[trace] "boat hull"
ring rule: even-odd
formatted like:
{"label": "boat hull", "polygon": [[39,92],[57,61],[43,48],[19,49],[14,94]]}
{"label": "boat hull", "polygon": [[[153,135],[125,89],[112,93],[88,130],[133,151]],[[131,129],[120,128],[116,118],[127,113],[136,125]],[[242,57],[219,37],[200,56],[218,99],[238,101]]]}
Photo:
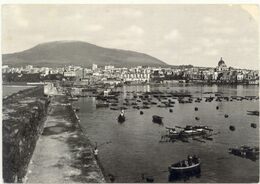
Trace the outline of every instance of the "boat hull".
{"label": "boat hull", "polygon": [[118,117],[118,121],[119,123],[123,123],[125,120],[125,116],[119,115]]}
{"label": "boat hull", "polygon": [[180,168],[182,167],[177,168],[173,167],[169,167],[169,181],[172,181],[182,179],[186,179],[190,177],[197,176],[195,177],[199,177],[201,172],[201,163],[198,163],[191,167],[186,167]]}
{"label": "boat hull", "polygon": [[192,166],[182,167],[169,167],[169,172],[173,174],[178,173],[182,173],[186,174],[185,173],[197,172],[199,171],[200,173],[200,167],[201,163],[197,163],[199,164],[190,165]]}

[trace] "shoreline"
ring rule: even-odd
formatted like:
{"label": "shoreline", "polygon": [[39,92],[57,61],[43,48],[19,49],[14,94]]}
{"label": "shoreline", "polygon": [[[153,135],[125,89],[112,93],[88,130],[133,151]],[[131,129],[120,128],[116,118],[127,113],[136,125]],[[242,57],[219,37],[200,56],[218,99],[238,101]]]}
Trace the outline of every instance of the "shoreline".
{"label": "shoreline", "polygon": [[[90,144],[88,145],[91,147],[92,151],[93,154],[95,146],[92,142],[88,137],[87,131],[85,131],[83,127],[82,127],[80,123],[80,119],[77,114],[75,110],[73,108],[72,104],[70,105],[71,109],[71,110],[75,118],[75,123],[77,123],[78,127],[83,134],[85,138],[89,141]],[[99,167],[101,171],[101,173],[103,177],[105,180],[106,183],[108,180],[105,173],[105,170],[99,158],[96,159],[97,164]]]}
{"label": "shoreline", "polygon": [[[214,85],[223,86],[221,85],[228,86],[235,86],[239,85],[248,86],[259,86],[259,84],[253,84],[240,82],[236,83],[224,82],[210,82],[198,81],[180,82],[178,81],[184,81],[182,80],[165,80],[164,82],[160,83],[154,82],[140,83],[136,83],[122,84],[122,86],[135,86],[152,85],[159,85],[184,84],[189,84],[206,85]],[[44,81],[40,82],[33,83],[29,82],[3,82],[2,86],[28,86],[35,87],[44,85]],[[54,82],[56,81],[51,81]],[[116,86],[119,87],[121,86]],[[48,82],[50,82],[49,80]]]}

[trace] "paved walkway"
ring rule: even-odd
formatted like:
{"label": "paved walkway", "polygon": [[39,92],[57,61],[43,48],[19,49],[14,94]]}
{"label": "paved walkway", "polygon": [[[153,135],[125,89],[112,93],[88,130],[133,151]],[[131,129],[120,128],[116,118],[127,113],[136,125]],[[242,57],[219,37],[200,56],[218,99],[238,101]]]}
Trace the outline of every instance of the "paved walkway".
{"label": "paved walkway", "polygon": [[49,111],[43,132],[38,141],[31,160],[25,180],[28,183],[76,183],[105,182],[104,178],[93,155],[89,140],[83,134],[72,115],[71,107],[66,103],[64,96],[55,96],[50,105]]}

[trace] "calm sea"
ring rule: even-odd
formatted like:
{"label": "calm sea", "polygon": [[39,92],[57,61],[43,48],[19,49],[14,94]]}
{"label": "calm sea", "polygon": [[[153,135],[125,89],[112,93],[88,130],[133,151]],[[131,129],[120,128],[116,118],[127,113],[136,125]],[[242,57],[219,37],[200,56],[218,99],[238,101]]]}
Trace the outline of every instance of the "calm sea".
{"label": "calm sea", "polygon": [[[247,115],[247,110],[259,110],[259,100],[247,101],[248,100],[239,101],[205,102],[205,99],[200,103],[180,104],[176,101],[171,114],[168,108],[159,108],[153,105],[150,109],[144,110],[144,115],[140,115],[140,111],[130,107],[126,111],[126,120],[122,125],[117,122],[118,111],[114,111],[107,108],[101,109],[96,109],[95,105],[96,101],[94,97],[90,98],[80,98],[78,102],[74,103],[80,107],[79,116],[81,120],[81,124],[86,134],[93,143],[97,142],[99,146],[99,157],[106,174],[113,174],[116,178],[115,182],[142,182],[141,175],[149,176],[153,176],[155,182],[168,182],[168,174],[167,169],[169,165],[185,158],[189,154],[195,154],[199,155],[202,161],[201,172],[201,177],[190,178],[187,182],[258,182],[259,174],[259,163],[232,155],[228,153],[228,148],[242,145],[259,146],[259,130],[250,127],[250,123],[256,123],[259,128],[259,116],[253,116]],[[224,96],[231,96],[235,95],[244,96],[259,96],[258,86],[216,86],[175,85],[165,87],[145,86],[138,86],[124,87],[117,90],[123,91],[122,98],[131,98],[132,96],[127,94],[128,91],[150,91],[157,90],[171,92],[189,92],[195,97],[201,97],[203,92],[223,92]],[[213,136],[213,141],[207,141],[204,143],[193,140],[187,143],[182,142],[168,143],[160,143],[161,136],[166,133],[166,127],[183,126],[188,125],[206,125],[220,133]],[[152,122],[152,115],[156,115],[163,116],[164,127]],[[233,131],[228,130],[230,125],[234,125],[237,129]],[[194,111],[194,107],[198,107],[199,111]],[[230,116],[227,118],[223,117],[226,113]],[[195,117],[200,117],[199,121],[195,121]],[[219,106],[219,110],[216,110],[216,106]],[[109,141],[111,143],[102,144]]]}

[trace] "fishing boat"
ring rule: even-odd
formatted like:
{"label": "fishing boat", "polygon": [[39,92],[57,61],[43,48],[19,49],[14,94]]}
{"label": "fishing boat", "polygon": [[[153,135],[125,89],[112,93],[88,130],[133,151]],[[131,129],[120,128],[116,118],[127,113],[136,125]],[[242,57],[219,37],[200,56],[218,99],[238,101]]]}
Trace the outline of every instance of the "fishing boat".
{"label": "fishing boat", "polygon": [[199,125],[195,126],[188,125],[185,127],[174,126],[177,128],[183,129],[183,130],[179,132],[180,136],[188,137],[193,136],[200,136],[208,134],[209,131],[213,131],[212,129],[208,128],[209,127],[203,125]]}
{"label": "fishing boat", "polygon": [[164,118],[156,115],[153,115],[152,117],[153,119],[154,124],[155,123],[162,124],[162,118]]}
{"label": "fishing boat", "polygon": [[259,111],[247,111],[247,114],[250,115],[254,115],[259,116]]}
{"label": "fishing boat", "polygon": [[197,136],[202,135],[205,133],[203,131],[193,130],[184,130],[180,132],[180,135],[183,136]]}
{"label": "fishing boat", "polygon": [[239,156],[241,157],[250,159],[254,161],[258,159],[259,159],[259,147],[251,147],[244,145],[236,148],[229,148],[229,153],[234,155]]}

